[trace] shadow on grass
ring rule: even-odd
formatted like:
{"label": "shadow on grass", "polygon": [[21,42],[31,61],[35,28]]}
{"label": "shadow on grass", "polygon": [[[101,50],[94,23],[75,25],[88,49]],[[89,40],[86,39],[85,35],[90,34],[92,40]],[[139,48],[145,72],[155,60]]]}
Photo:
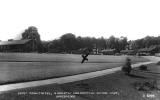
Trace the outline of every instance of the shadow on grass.
{"label": "shadow on grass", "polygon": [[134,78],[136,78],[147,79],[147,77],[135,75],[134,74],[130,74],[127,76]]}

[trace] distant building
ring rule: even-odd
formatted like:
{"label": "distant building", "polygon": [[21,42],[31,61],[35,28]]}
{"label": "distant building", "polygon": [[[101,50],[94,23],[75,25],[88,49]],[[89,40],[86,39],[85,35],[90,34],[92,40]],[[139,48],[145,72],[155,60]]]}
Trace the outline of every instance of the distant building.
{"label": "distant building", "polygon": [[142,48],[138,50],[138,54],[143,55],[155,55],[155,53],[159,53],[160,51],[160,45],[153,45],[155,46],[151,46],[148,48]]}
{"label": "distant building", "polygon": [[31,40],[31,39],[17,40],[11,40],[11,39],[7,41],[0,41],[0,52],[32,52],[37,50],[37,46],[35,42],[36,41]]}
{"label": "distant building", "polygon": [[99,49],[95,48],[92,50],[93,55],[94,54],[99,54]]}
{"label": "distant building", "polygon": [[100,52],[104,55],[114,55],[115,53],[115,49],[105,49]]}
{"label": "distant building", "polygon": [[134,50],[121,50],[120,53],[126,55],[135,55],[136,53],[136,51]]}

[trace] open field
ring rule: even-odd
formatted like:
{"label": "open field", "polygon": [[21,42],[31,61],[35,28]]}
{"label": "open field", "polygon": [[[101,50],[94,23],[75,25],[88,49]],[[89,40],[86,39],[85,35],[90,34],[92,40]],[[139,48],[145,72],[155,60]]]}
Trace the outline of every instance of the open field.
{"label": "open field", "polygon": [[[82,58],[81,59],[81,55],[65,54],[45,54],[27,53],[1,53],[0,56],[0,84],[4,84],[16,82],[30,81],[35,80],[51,78],[59,77],[63,76],[72,75],[83,73],[100,70],[110,68],[117,67],[123,65],[127,56],[115,56],[95,55],[89,55],[88,60],[89,58],[89,61],[83,64],[80,63]],[[129,57],[132,59],[132,63],[134,63],[148,61],[148,60],[141,57]]]}

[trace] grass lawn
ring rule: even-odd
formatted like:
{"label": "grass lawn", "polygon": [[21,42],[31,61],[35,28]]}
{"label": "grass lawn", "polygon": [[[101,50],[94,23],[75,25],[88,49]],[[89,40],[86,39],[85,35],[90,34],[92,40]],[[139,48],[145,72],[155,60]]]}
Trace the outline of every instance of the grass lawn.
{"label": "grass lawn", "polygon": [[[137,69],[139,68],[135,68],[136,71],[132,71],[131,74],[133,75],[129,76],[124,75],[124,73],[120,71],[116,73],[98,77],[81,81],[80,81],[69,83],[58,85],[58,84],[35,87],[9,91],[0,94],[0,100],[11,100],[9,99],[16,100],[160,100],[160,74],[152,74],[160,71],[160,69],[159,65],[153,64],[149,64],[148,67],[148,71],[146,72],[142,72]],[[157,83],[158,88],[159,86],[159,90],[140,91],[135,88],[134,83],[137,82],[153,81],[154,79]],[[73,97],[74,98],[69,97],[63,98],[59,96],[64,96],[69,94],[66,93],[72,93],[68,95]],[[80,92],[76,94],[75,93],[75,92]],[[148,72],[152,72],[153,73],[148,73]],[[93,93],[94,94],[89,94],[89,93]],[[62,93],[64,94],[59,94]]]}
{"label": "grass lawn", "polygon": [[[67,54],[46,54],[26,53],[1,53],[0,56],[0,84],[7,84],[11,83],[28,81],[44,79],[51,78],[60,77],[64,76],[77,74],[89,72],[94,71],[101,70],[109,68],[118,67],[124,64],[126,56],[115,56],[95,55],[89,55],[88,60],[89,58],[89,61],[83,64],[80,63],[82,58],[81,59],[81,55]],[[148,61],[148,60],[141,57],[136,57],[130,56],[131,60],[132,58],[132,63],[134,63]]]}

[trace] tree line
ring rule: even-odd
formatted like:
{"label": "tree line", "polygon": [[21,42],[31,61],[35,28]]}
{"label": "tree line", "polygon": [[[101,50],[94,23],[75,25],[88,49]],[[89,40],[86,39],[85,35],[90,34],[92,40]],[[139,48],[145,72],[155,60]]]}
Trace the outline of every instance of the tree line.
{"label": "tree line", "polygon": [[62,52],[71,53],[77,52],[82,49],[85,48],[90,48],[91,50],[96,49],[100,50],[107,49],[115,49],[116,52],[120,52],[121,50],[130,49],[138,49],[152,46],[153,45],[159,45],[160,43],[160,36],[156,37],[150,36],[146,36],[145,38],[139,39],[132,41],[127,39],[127,37],[120,37],[120,38],[113,36],[113,35],[108,38],[101,37],[101,38],[90,37],[86,37],[76,36],[75,35],[71,33],[67,33],[63,35],[58,39],[55,39],[51,41],[43,41],[40,39],[40,35],[37,28],[33,26],[31,26],[25,30],[22,34],[22,39],[30,39],[34,40],[35,44],[37,48],[34,50],[37,50],[39,52],[51,52],[58,53]]}
{"label": "tree line", "polygon": [[107,49],[114,49],[118,52],[120,52],[120,51],[125,49],[125,48],[128,43],[127,42],[127,37],[115,38],[117,37],[111,36],[107,39],[103,37],[99,38],[91,37],[84,37],[78,36],[77,38],[74,34],[70,33],[67,33],[63,35],[58,39],[56,39],[52,41],[43,41],[42,43],[45,48],[48,52],[53,52],[57,53],[62,52],[71,53],[75,53],[81,50],[81,49],[88,48],[91,50],[96,49],[100,50]]}
{"label": "tree line", "polygon": [[160,45],[160,36],[155,37],[153,36],[147,36],[141,39],[138,39],[133,41],[129,41],[133,49],[147,48],[149,48],[151,46]]}

